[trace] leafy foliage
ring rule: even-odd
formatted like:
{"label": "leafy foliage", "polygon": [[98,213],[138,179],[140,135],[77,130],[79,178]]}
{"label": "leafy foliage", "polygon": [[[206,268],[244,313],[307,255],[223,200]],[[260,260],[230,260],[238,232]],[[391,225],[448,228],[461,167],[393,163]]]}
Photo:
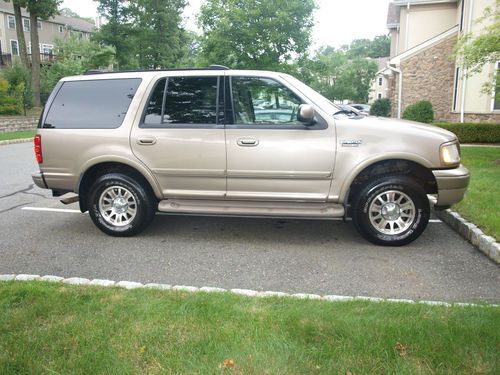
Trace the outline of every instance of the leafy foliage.
{"label": "leafy foliage", "polygon": [[500,124],[488,123],[435,123],[435,125],[450,131],[455,134],[461,143],[500,143]]}
{"label": "leafy foliage", "polygon": [[[500,0],[496,0],[495,6],[486,8],[481,18],[476,21],[478,23],[487,23],[488,25],[483,28],[479,35],[467,34],[460,38],[456,48],[456,53],[462,60],[464,65],[468,70],[468,75],[473,75],[482,71],[485,65],[489,63],[494,64],[500,60]],[[490,96],[495,87],[500,87],[500,78],[496,70],[491,77],[490,81],[483,85],[482,92]],[[497,99],[500,99],[500,90],[497,90]]]}
{"label": "leafy foliage", "polygon": [[374,116],[383,117],[390,117],[391,113],[391,103],[389,99],[385,98],[383,98],[375,100],[371,107],[370,111],[370,115]]}
{"label": "leafy foliage", "polygon": [[14,115],[21,114],[22,110],[22,94],[24,90],[24,85],[22,82],[18,87],[11,86],[7,80],[0,78],[0,115]]}
{"label": "leafy foliage", "polygon": [[386,35],[378,35],[373,40],[367,39],[357,39],[352,41],[350,45],[346,45],[341,48],[345,50],[350,58],[363,57],[375,58],[386,57],[390,55],[390,37]]}
{"label": "leafy foliage", "polygon": [[198,20],[199,25],[203,32],[200,42],[200,56],[202,65],[220,64],[235,68],[281,70],[286,70],[293,57],[306,53],[310,43],[313,20],[312,14],[315,8],[315,0],[284,0],[266,1],[244,0],[208,0],[201,8]]}
{"label": "leafy foliage", "polygon": [[30,70],[25,67],[22,64],[14,62],[12,65],[5,68],[1,70],[1,75],[4,79],[8,81],[10,88],[22,88],[21,97],[22,95],[22,105],[26,108],[30,108],[33,104],[31,93],[31,75]]}
{"label": "leafy foliage", "polygon": [[425,123],[431,123],[434,119],[434,113],[432,105],[429,101],[420,101],[416,103],[407,107],[403,113],[403,118],[409,120]]}
{"label": "leafy foliage", "polygon": [[115,50],[113,47],[100,45],[94,42],[73,37],[67,40],[58,39],[55,43],[55,53],[59,59],[50,66],[45,66],[42,73],[43,91],[47,93],[50,92],[57,82],[65,76],[76,75],[81,74],[88,70],[107,67],[115,62]]}

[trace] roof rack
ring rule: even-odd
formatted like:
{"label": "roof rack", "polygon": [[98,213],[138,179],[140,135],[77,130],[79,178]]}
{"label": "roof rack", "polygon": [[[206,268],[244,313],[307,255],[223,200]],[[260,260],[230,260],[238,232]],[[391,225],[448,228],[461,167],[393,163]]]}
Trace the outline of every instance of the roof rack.
{"label": "roof rack", "polygon": [[215,70],[229,70],[229,68],[225,66],[219,65],[211,65],[207,68],[179,68],[157,69],[159,70],[153,69],[126,70],[120,71],[109,71],[93,70],[89,70],[82,74],[86,75],[109,74],[125,73],[142,72],[151,72],[174,71],[192,71]]}

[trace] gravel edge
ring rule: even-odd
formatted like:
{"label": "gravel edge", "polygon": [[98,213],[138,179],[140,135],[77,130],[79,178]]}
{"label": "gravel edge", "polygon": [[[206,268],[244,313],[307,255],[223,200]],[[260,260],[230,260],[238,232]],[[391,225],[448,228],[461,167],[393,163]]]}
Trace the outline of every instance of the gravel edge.
{"label": "gravel edge", "polygon": [[72,285],[104,287],[109,288],[111,287],[129,289],[153,289],[161,291],[166,291],[192,293],[229,293],[256,298],[267,298],[271,297],[280,298],[287,298],[313,300],[320,300],[332,302],[339,302],[362,301],[415,304],[421,304],[433,306],[442,306],[449,307],[453,306],[466,307],[500,307],[498,304],[484,304],[468,303],[421,300],[382,298],[359,296],[322,295],[302,293],[291,294],[287,293],[271,291],[260,291],[245,289],[226,289],[206,286],[204,287],[150,283],[143,284],[143,283],[128,281],[118,281],[98,279],[91,280],[86,278],[76,277],[65,278],[52,275],[47,275],[43,276],[30,274],[0,274],[0,282],[15,282],[32,281],[54,283],[60,283]]}
{"label": "gravel edge", "polygon": [[500,245],[494,237],[486,235],[483,231],[474,224],[468,221],[456,212],[450,209],[435,212],[438,217],[450,227],[493,261],[498,264],[500,264]]}
{"label": "gravel edge", "polygon": [[32,142],[33,140],[33,138],[20,138],[22,139],[18,139],[6,140],[0,141],[0,146],[3,145],[15,144]]}

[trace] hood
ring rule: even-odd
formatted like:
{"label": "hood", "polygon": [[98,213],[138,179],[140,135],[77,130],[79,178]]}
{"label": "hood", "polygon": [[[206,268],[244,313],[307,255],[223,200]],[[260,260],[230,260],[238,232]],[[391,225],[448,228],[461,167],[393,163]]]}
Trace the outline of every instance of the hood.
{"label": "hood", "polygon": [[440,137],[445,142],[456,140],[457,138],[455,134],[449,131],[430,124],[426,124],[418,122],[399,119],[380,117],[372,117],[368,116],[360,119],[353,119],[353,122],[360,125],[364,125],[378,128],[382,131],[387,131],[404,133],[417,134],[427,133],[429,135],[434,135]]}

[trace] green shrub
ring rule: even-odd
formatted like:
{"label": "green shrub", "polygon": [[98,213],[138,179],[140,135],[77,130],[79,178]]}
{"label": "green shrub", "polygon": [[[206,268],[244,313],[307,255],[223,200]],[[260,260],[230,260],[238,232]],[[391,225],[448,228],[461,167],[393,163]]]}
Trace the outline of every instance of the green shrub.
{"label": "green shrub", "polygon": [[391,113],[391,105],[390,100],[386,98],[381,98],[383,99],[379,99],[375,100],[371,107],[370,111],[370,115],[374,116],[383,117],[389,117]]}
{"label": "green shrub", "polygon": [[14,92],[17,96],[18,87],[23,87],[22,98],[24,107],[29,108],[33,107],[33,98],[30,87],[31,83],[31,74],[30,70],[25,67],[21,64],[15,61],[12,65],[2,70],[1,74],[4,79],[9,82],[9,91],[12,95]]}
{"label": "green shrub", "polygon": [[16,89],[12,90],[9,84],[6,80],[0,78],[0,115],[14,115],[21,114],[23,109],[22,104],[22,90],[24,90],[24,84],[20,84]]}
{"label": "green shrub", "polygon": [[435,125],[452,132],[456,135],[461,143],[500,143],[500,124],[484,123],[435,123]]}
{"label": "green shrub", "polygon": [[420,101],[416,103],[407,107],[403,114],[403,119],[415,121],[425,123],[431,123],[434,119],[434,113],[432,105],[429,101]]}

